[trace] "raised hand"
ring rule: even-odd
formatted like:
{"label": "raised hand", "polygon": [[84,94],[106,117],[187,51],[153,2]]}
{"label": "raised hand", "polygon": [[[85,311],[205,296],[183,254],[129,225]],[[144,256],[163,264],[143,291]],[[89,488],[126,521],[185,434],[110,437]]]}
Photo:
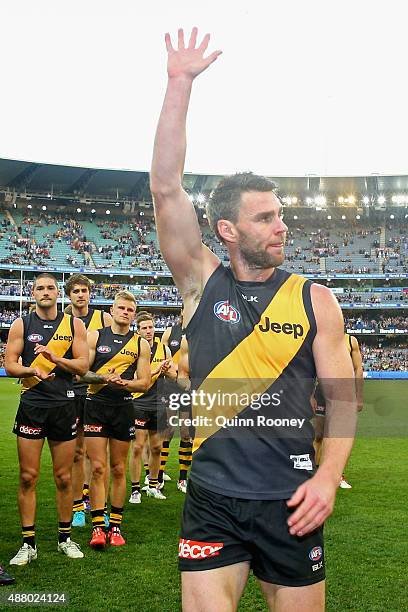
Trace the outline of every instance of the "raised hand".
{"label": "raised hand", "polygon": [[210,40],[210,34],[206,34],[201,43],[197,46],[197,39],[198,29],[194,27],[191,33],[189,42],[187,47],[185,46],[183,29],[178,29],[178,48],[174,49],[172,45],[170,34],[166,33],[165,38],[166,46],[168,53],[168,60],[167,69],[169,78],[186,78],[192,80],[203,71],[218,58],[222,51],[218,50],[212,53],[207,57],[203,57],[206,51]]}

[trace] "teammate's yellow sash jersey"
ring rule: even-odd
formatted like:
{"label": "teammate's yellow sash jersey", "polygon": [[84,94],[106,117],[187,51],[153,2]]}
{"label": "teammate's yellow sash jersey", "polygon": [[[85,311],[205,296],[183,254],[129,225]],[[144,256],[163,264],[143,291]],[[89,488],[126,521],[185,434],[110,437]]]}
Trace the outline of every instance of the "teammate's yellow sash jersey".
{"label": "teammate's yellow sash jersey", "polygon": [[[85,327],[87,331],[98,330],[104,328],[103,311],[89,307],[87,315],[82,317],[77,317],[84,322]],[[78,383],[74,377],[74,391],[76,396],[85,396],[87,392],[88,383]]]}
{"label": "teammate's yellow sash jersey", "polygon": [[170,335],[168,341],[168,346],[172,355],[172,359],[173,363],[177,365],[180,357],[180,346],[182,337],[184,332],[182,328],[181,324],[177,323],[171,329]]}
{"label": "teammate's yellow sash jersey", "polygon": [[242,282],[235,280],[231,270],[220,264],[208,281],[196,312],[186,329],[193,394],[192,403],[196,432],[191,479],[198,484],[214,492],[229,496],[252,499],[288,499],[297,487],[314,473],[313,427],[310,421],[313,415],[310,403],[316,373],[312,350],[312,344],[316,334],[316,324],[310,297],[311,282],[300,276],[277,269],[266,282]]}
{"label": "teammate's yellow sash jersey", "polygon": [[[144,393],[138,392],[133,394],[133,398],[136,405],[147,409],[155,410],[157,406],[159,392],[158,385],[158,381],[160,377],[159,373],[151,376],[151,383],[149,389]],[[166,359],[165,347],[159,338],[155,336],[151,348],[151,353],[150,362],[151,372],[154,372],[162,361]]]}
{"label": "teammate's yellow sash jersey", "polygon": [[[140,337],[136,335],[133,331],[129,331],[126,335],[117,334],[113,333],[111,327],[106,327],[98,331],[98,339],[96,345],[95,360],[91,370],[97,374],[106,375],[113,370],[125,380],[132,380],[136,371],[138,358],[140,351]],[[119,403],[128,401],[132,399],[131,393],[124,389],[117,389],[107,384],[90,384],[88,387],[87,399],[92,401],[111,402],[113,401]]]}
{"label": "teammate's yellow sash jersey", "polygon": [[21,392],[26,403],[33,403],[37,406],[47,406],[51,404],[63,403],[74,398],[72,379],[72,374],[58,367],[41,355],[35,355],[34,349],[37,344],[47,346],[55,355],[69,359],[72,358],[72,346],[74,334],[73,316],[59,312],[55,320],[42,320],[34,311],[23,318],[23,327],[24,347],[22,355],[22,365],[26,367],[37,367],[44,372],[56,374],[54,378],[42,381],[36,377],[23,378]]}

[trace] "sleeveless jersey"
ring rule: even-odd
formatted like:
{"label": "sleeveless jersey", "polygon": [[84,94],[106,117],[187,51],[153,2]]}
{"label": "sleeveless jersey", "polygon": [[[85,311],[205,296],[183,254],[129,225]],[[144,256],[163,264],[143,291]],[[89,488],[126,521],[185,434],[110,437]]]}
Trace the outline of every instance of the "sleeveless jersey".
{"label": "sleeveless jersey", "polygon": [[[87,331],[98,330],[104,328],[103,311],[91,308],[88,308],[88,315],[81,317],[76,317],[84,322],[85,327]],[[74,376],[74,390],[76,396],[85,396],[87,392],[88,383],[82,383],[78,382]]]}
{"label": "sleeveless jersey", "polygon": [[24,401],[42,407],[51,404],[63,403],[74,398],[72,379],[72,374],[58,367],[40,355],[35,356],[34,349],[37,344],[47,346],[54,354],[68,359],[72,358],[72,346],[74,334],[73,316],[59,312],[55,320],[42,320],[34,311],[23,317],[24,335],[24,347],[22,355],[22,365],[28,367],[37,367],[44,372],[56,374],[53,379],[42,381],[36,377],[23,378],[21,391]]}
{"label": "sleeveless jersey", "polygon": [[351,336],[347,333],[345,333],[345,339],[347,348],[351,356],[352,350],[352,343]]}
{"label": "sleeveless jersey", "polygon": [[186,330],[189,349],[190,371],[193,391],[192,406],[196,431],[191,478],[195,483],[216,493],[234,497],[252,499],[288,499],[297,487],[314,473],[313,427],[310,421],[313,415],[310,400],[316,374],[312,346],[317,329],[310,296],[311,281],[277,268],[266,282],[237,282],[230,269],[220,264],[208,281],[197,309]]}
{"label": "sleeveless jersey", "polygon": [[[180,355],[180,347],[183,334],[184,336],[184,331],[180,323],[176,323],[171,329],[168,341],[168,346],[170,350],[172,356],[172,360],[175,365],[177,365],[179,361]],[[163,388],[165,397],[171,395],[169,394],[179,393],[182,391],[176,381],[165,378],[163,382],[164,384]]]}
{"label": "sleeveless jersey", "polygon": [[[148,390],[144,393],[137,392],[133,394],[134,404],[146,410],[156,410],[159,402],[161,404],[160,396],[162,391],[161,386],[159,390],[159,383],[160,375],[157,374],[151,377],[151,384]],[[152,372],[158,367],[159,363],[166,359],[165,347],[162,343],[159,338],[155,336],[151,348],[150,366]]]}
{"label": "sleeveless jersey", "polygon": [[[136,371],[138,358],[140,350],[140,338],[133,331],[129,331],[126,335],[114,334],[111,327],[106,327],[100,330],[96,346],[95,359],[92,369],[94,373],[103,375],[108,374],[108,371],[114,369],[116,373],[126,380],[132,380]],[[116,389],[106,384],[90,384],[88,387],[87,399],[93,401],[123,403],[133,399],[130,391],[123,389]]]}
{"label": "sleeveless jersey", "polygon": [[171,352],[173,364],[178,364],[179,359],[180,355],[180,347],[181,341],[183,334],[183,330],[181,324],[175,324],[171,329],[170,335],[168,341],[168,346]]}

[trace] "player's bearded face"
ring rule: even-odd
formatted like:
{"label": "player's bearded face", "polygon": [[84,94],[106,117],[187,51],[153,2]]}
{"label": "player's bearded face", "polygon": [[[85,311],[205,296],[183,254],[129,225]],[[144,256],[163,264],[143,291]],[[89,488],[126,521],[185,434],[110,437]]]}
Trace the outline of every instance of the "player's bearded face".
{"label": "player's bearded face", "polygon": [[276,267],[282,264],[284,260],[284,252],[283,247],[279,249],[275,247],[270,247],[272,250],[261,240],[257,240],[253,237],[243,232],[239,231],[239,251],[243,260],[247,263],[248,267],[252,269],[266,269]]}
{"label": "player's bearded face", "polygon": [[234,227],[238,237],[236,244],[241,259],[247,264],[248,268],[257,269],[266,269],[273,268],[282,264],[284,260],[284,246],[287,228],[282,219],[282,208],[278,199],[273,192],[249,192],[242,194],[238,220]]}

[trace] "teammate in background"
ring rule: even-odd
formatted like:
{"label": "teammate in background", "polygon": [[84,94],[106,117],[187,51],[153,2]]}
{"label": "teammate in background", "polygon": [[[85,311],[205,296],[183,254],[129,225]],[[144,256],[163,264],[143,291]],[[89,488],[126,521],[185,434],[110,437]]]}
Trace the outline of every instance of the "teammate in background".
{"label": "teammate in background", "polygon": [[[87,388],[87,384],[74,380],[74,387],[77,416],[77,443],[72,474],[73,492],[74,498],[72,527],[85,527],[85,504],[89,504],[90,463],[85,454],[83,423],[85,401]],[[69,277],[64,286],[64,290],[71,303],[64,311],[82,320],[87,331],[98,330],[111,325],[112,321],[110,314],[90,307],[91,289],[92,284],[89,278],[82,274],[74,274]]]}
{"label": "teammate in background", "polygon": [[[315,451],[315,459],[317,467],[320,463],[322,450],[322,444],[324,436],[324,418],[326,414],[326,401],[322,392],[321,385],[317,383],[312,399],[312,406],[315,413],[314,423],[315,429],[315,439],[314,443]],[[356,337],[345,333],[345,339],[346,345],[352,359],[355,379],[357,403],[357,410],[361,411],[363,407],[363,367],[361,354],[359,349],[359,345]],[[345,478],[343,473],[338,486],[343,489],[350,489],[352,487]]]}
{"label": "teammate in background", "polygon": [[17,437],[20,472],[18,502],[22,526],[23,545],[11,560],[10,565],[24,565],[37,558],[35,535],[36,489],[39,476],[41,455],[45,438],[47,438],[52,460],[57,499],[57,507],[59,519],[58,550],[72,558],[82,558],[83,554],[77,544],[70,539],[72,506],[72,482],[71,475],[76,443],[76,418],[73,385],[73,375],[83,376],[89,368],[88,349],[84,324],[74,317],[57,311],[58,285],[55,277],[48,273],[40,273],[35,280],[32,291],[36,304],[36,310],[23,318],[19,318],[11,325],[5,358],[5,366],[8,376],[22,379],[21,399],[13,430]]}
{"label": "teammate in background", "polygon": [[[352,377],[352,368],[343,339],[343,316],[331,290],[277,268],[283,261],[287,228],[281,217],[281,206],[270,180],[248,173],[225,178],[214,191],[206,210],[211,226],[228,250],[232,268],[226,270],[216,255],[203,245],[195,211],[182,185],[186,145],[186,119],[193,80],[219,57],[218,51],[204,58],[210,35],[206,35],[198,47],[196,27],[185,45],[183,30],[178,31],[178,49],[174,49],[166,33],[168,84],[156,134],[150,179],[160,248],[183,299],[192,386],[206,392],[217,389],[217,379],[240,379],[245,390],[254,388],[271,398],[277,392],[280,405],[272,410],[282,416],[305,415],[300,436],[293,425],[286,436],[257,425],[238,426],[197,428],[192,464],[183,515],[179,551],[184,611],[236,610],[251,567],[259,580],[271,611],[296,610],[318,612],[324,609],[324,560],[322,524],[332,511],[339,480],[351,450],[355,421],[355,391],[343,381]],[[345,421],[349,429],[341,436],[324,439],[323,461],[316,473],[311,458],[313,454],[313,428],[309,421],[312,413],[309,400],[316,371],[319,378],[334,381],[325,392],[328,399],[328,416],[337,435]],[[255,416],[251,405],[233,406],[228,415]],[[210,414],[224,414],[227,410],[221,401]],[[207,405],[203,403],[199,416],[208,415]],[[256,412],[266,418],[269,406]]]}
{"label": "teammate in background", "polygon": [[129,464],[132,490],[129,502],[133,504],[141,503],[140,483],[142,454],[148,438],[149,442],[150,456],[148,483],[146,491],[147,495],[162,500],[167,498],[159,490],[158,477],[160,464],[161,442],[161,436],[167,425],[166,411],[161,399],[158,381],[162,374],[176,379],[177,372],[171,361],[171,355],[169,349],[163,345],[159,339],[155,337],[154,318],[149,314],[140,313],[136,318],[136,322],[138,334],[148,342],[150,349],[151,382],[147,391],[143,393],[134,393],[133,400],[136,432],[135,439],[132,443],[132,449]]}
{"label": "teammate in background", "polygon": [[108,538],[112,546],[123,546],[125,542],[120,530],[126,493],[126,465],[130,442],[135,433],[132,393],[145,391],[150,383],[150,353],[148,343],[130,330],[136,311],[136,300],[129,291],[121,291],[116,294],[112,309],[112,326],[88,332],[91,370],[83,379],[89,383],[84,416],[84,435],[86,439],[86,449],[91,462],[92,474],[90,493],[93,530],[90,546],[96,549],[104,549],[106,544],[106,534],[104,530],[104,507],[106,498],[105,477],[107,459],[107,447],[109,443],[112,480]]}
{"label": "teammate in background", "polygon": [[[187,481],[187,473],[191,464],[192,452],[192,442],[188,428],[182,427],[180,431],[179,456],[179,478],[177,484],[177,489],[183,493],[186,493]],[[173,363],[177,370],[180,356],[180,348],[183,336],[182,321],[183,311],[181,311],[180,316],[176,324],[171,327],[167,327],[162,337],[162,341],[163,345],[168,347],[171,353]],[[174,435],[175,428],[168,425],[164,433],[160,459],[159,484],[165,480],[170,479],[164,472],[167,459],[168,459],[170,443]],[[180,388],[176,381],[167,380],[163,389],[166,399],[172,394],[176,394],[180,393]],[[180,411],[180,420],[189,416]],[[168,410],[167,417],[171,416],[171,411]]]}

